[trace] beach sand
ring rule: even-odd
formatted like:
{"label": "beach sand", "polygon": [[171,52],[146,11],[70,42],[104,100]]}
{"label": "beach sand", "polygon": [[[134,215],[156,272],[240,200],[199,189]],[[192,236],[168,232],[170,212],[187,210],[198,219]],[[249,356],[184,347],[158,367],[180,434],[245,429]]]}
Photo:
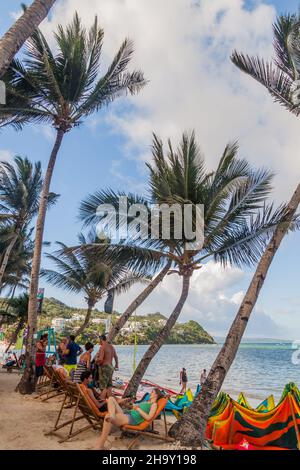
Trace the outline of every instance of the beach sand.
{"label": "beach sand", "polygon": [[[29,396],[23,396],[14,391],[17,384],[20,379],[20,375],[16,372],[8,373],[4,370],[0,368],[0,450],[88,450],[93,449],[99,431],[91,430],[85,431],[67,442],[63,443],[58,443],[59,438],[65,436],[69,428],[67,427],[61,430],[59,434],[48,436],[44,434],[53,427],[56,420],[61,400],[59,397],[43,402],[39,399],[34,398],[35,395]],[[173,449],[172,444],[160,442],[154,439],[150,439],[143,437],[133,449],[158,450]],[[107,449],[114,450],[126,450],[127,446],[130,441],[128,438],[120,438],[121,431],[115,428],[107,444]],[[155,421],[155,429],[159,431],[163,426],[163,421]],[[168,424],[173,421],[173,417],[168,417]],[[63,413],[69,413],[71,416],[72,410],[67,410]]]}

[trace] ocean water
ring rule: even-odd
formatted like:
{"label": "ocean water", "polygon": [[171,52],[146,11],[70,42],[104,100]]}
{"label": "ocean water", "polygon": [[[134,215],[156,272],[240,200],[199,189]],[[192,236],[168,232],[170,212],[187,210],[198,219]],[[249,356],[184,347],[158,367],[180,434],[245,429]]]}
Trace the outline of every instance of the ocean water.
{"label": "ocean water", "polygon": [[[269,395],[273,394],[276,402],[280,399],[285,383],[294,382],[300,387],[300,365],[293,364],[292,357],[294,350],[291,343],[266,343],[241,343],[237,355],[225,380],[222,389],[236,399],[240,391],[244,392],[250,403],[255,406]],[[208,372],[221,347],[221,343],[214,345],[166,345],[162,347],[148,368],[145,378],[175,390],[180,390],[179,375],[181,367],[186,367],[188,378],[188,386],[195,392],[201,370],[205,368]],[[119,376],[123,378],[131,375],[133,368],[134,346],[115,346],[119,357]],[[138,346],[137,355],[137,364],[148,346]]]}

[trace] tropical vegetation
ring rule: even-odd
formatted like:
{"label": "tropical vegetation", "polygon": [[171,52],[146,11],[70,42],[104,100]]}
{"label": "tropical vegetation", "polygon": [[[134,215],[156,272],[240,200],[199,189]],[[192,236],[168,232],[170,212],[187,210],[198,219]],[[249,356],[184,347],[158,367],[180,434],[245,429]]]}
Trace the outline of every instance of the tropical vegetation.
{"label": "tropical vegetation", "polygon": [[28,336],[26,356],[26,367],[19,388],[21,393],[30,393],[34,387],[34,372],[32,365],[35,349],[34,337],[37,320],[37,298],[43,238],[47,205],[52,177],[57,157],[65,135],[82,123],[84,119],[100,110],[122,95],[138,93],[146,82],[141,71],[128,72],[127,68],[133,53],[133,44],[127,38],[122,44],[105,74],[99,78],[104,33],[96,18],[89,32],[84,28],[77,13],[75,13],[72,23],[64,27],[60,25],[54,35],[55,43],[53,50],[40,30],[37,28],[26,44],[25,60],[14,59],[4,78],[6,84],[7,102],[0,110],[0,123],[2,127],[11,126],[21,130],[27,123],[51,125],[56,131],[56,139],[49,160],[45,176],[36,224],[35,240],[29,293]]}
{"label": "tropical vegetation", "polygon": [[189,292],[191,278],[195,270],[200,269],[203,264],[211,258],[225,265],[247,266],[257,264],[269,238],[283,216],[283,208],[274,211],[272,207],[265,202],[271,190],[272,173],[264,169],[254,170],[246,160],[237,157],[238,147],[236,143],[227,145],[214,172],[208,172],[194,134],[184,133],[176,152],[169,141],[166,154],[162,142],[155,134],[153,141],[153,163],[147,164],[150,173],[148,198],[120,192],[116,193],[112,190],[100,191],[88,197],[81,205],[81,216],[86,223],[101,223],[102,217],[96,210],[102,204],[108,204],[117,212],[120,198],[126,196],[129,204],[141,203],[149,212],[146,228],[151,232],[151,205],[165,205],[171,208],[177,203],[183,215],[186,205],[191,205],[193,210],[191,214],[194,228],[196,227],[197,207],[202,204],[205,208],[204,219],[204,239],[201,245],[194,242],[190,248],[191,240],[184,237],[184,216],[181,220],[181,237],[177,237],[175,216],[172,220],[169,239],[163,239],[163,216],[160,217],[159,238],[134,241],[129,231],[127,241],[110,248],[112,258],[121,260],[131,252],[132,256],[131,267],[156,265],[159,260],[170,260],[173,266],[169,273],[179,275],[182,280],[182,290],[178,301],[168,320],[142,358],[130,381],[125,394],[129,396],[136,393],[141,380],[151,361],[169,336],[183,308]]}

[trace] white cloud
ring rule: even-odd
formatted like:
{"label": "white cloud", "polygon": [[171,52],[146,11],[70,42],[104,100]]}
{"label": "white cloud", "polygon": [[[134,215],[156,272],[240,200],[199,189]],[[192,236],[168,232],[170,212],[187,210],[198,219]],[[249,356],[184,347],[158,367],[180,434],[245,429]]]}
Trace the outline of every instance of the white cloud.
{"label": "white cloud", "polygon": [[210,167],[214,166],[226,143],[231,140],[240,139],[241,153],[256,165],[265,164],[281,176],[276,178],[276,195],[278,199],[290,197],[291,190],[296,184],[300,161],[296,157],[300,144],[299,124],[296,118],[273,103],[265,90],[251,79],[245,76],[231,64],[229,57],[234,48],[250,53],[258,53],[268,58],[273,55],[271,26],[275,16],[275,7],[259,2],[251,12],[245,8],[245,2],[241,0],[204,0],[189,2],[182,0],[107,0],[83,2],[79,0],[66,0],[57,4],[51,23],[45,23],[44,29],[48,32],[55,28],[56,23],[70,20],[76,8],[85,23],[90,23],[95,14],[99,15],[99,20],[105,31],[104,50],[105,59],[112,58],[124,38],[128,36],[135,41],[135,51],[132,67],[141,67],[150,83],[137,97],[129,98],[134,107],[127,112],[120,112],[114,107],[109,119],[111,124],[129,140],[125,153],[143,160],[148,157],[152,130],[165,138],[169,136],[177,140],[184,130],[195,128],[198,139],[207,157]]}
{"label": "white cloud", "polygon": [[[191,283],[189,296],[185,304],[179,320],[184,322],[192,319],[199,322],[210,333],[217,336],[222,336],[229,328],[237,312],[244,295],[241,290],[237,290],[248,276],[239,269],[230,267],[224,269],[220,264],[210,261],[202,269],[194,273]],[[150,295],[138,310],[138,314],[154,313],[158,311],[167,316],[172,312],[179,298],[181,289],[181,278],[175,274],[166,277],[162,284]],[[288,336],[288,332],[279,325],[263,310],[257,307],[253,313],[246,332],[247,336],[264,337],[281,337]],[[115,309],[122,312],[144,287],[134,286],[128,293],[116,298]]]}
{"label": "white cloud", "polygon": [[0,161],[2,161],[11,162],[13,159],[13,155],[12,151],[5,149],[1,149],[0,152]]}

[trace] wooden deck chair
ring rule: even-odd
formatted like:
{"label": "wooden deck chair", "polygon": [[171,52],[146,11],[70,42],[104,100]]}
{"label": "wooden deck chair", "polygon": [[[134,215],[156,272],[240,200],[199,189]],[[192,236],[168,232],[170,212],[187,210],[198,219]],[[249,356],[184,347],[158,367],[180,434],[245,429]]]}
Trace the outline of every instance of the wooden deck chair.
{"label": "wooden deck chair", "polygon": [[38,398],[48,391],[48,390],[52,383],[52,370],[51,370],[46,366],[44,366],[44,375],[38,378],[38,380],[36,386],[36,392],[38,393],[38,397],[34,397],[37,398]]}
{"label": "wooden deck chair", "polygon": [[[168,401],[169,397],[165,397],[158,400],[157,404],[158,404],[156,412],[154,416],[150,421],[146,420],[141,423],[141,424],[136,426],[132,425],[125,425],[121,427],[122,431],[127,431],[131,433],[132,432],[136,435],[128,445],[128,450],[132,448],[136,443],[143,435],[168,442],[172,442],[175,440],[167,435],[168,433],[166,417],[165,408]],[[164,435],[159,434],[159,433],[154,431],[154,421],[163,413],[164,421]]]}
{"label": "wooden deck chair", "polygon": [[[61,443],[66,441],[70,439],[83,432],[92,428],[96,430],[102,429],[103,420],[107,412],[103,413],[99,411],[99,410],[87,394],[83,385],[70,382],[66,382],[67,389],[77,397],[77,400],[70,426],[69,432],[67,436],[58,442]],[[85,418],[88,423],[89,424],[73,432],[75,422],[80,420]],[[79,411],[80,415],[76,416]]]}
{"label": "wooden deck chair", "polygon": [[[59,370],[54,371],[57,379],[65,393],[64,399],[61,404],[55,423],[53,428],[45,434],[45,436],[55,434],[59,430],[69,425],[70,425],[70,431],[68,435],[71,434],[74,426],[74,423],[84,418],[82,413],[77,417],[78,405],[80,398],[80,394],[76,384],[72,382],[59,373]],[[64,410],[72,408],[74,406],[74,410],[72,414],[72,417],[68,416],[67,420],[61,422],[61,418]]]}
{"label": "wooden deck chair", "polygon": [[60,383],[57,378],[56,371],[52,366],[48,366],[44,365],[44,375],[41,380],[40,384],[39,384],[37,389],[38,391],[38,396],[34,398],[37,399],[43,397],[41,401],[46,401],[52,398],[65,394],[65,392],[62,388]]}

